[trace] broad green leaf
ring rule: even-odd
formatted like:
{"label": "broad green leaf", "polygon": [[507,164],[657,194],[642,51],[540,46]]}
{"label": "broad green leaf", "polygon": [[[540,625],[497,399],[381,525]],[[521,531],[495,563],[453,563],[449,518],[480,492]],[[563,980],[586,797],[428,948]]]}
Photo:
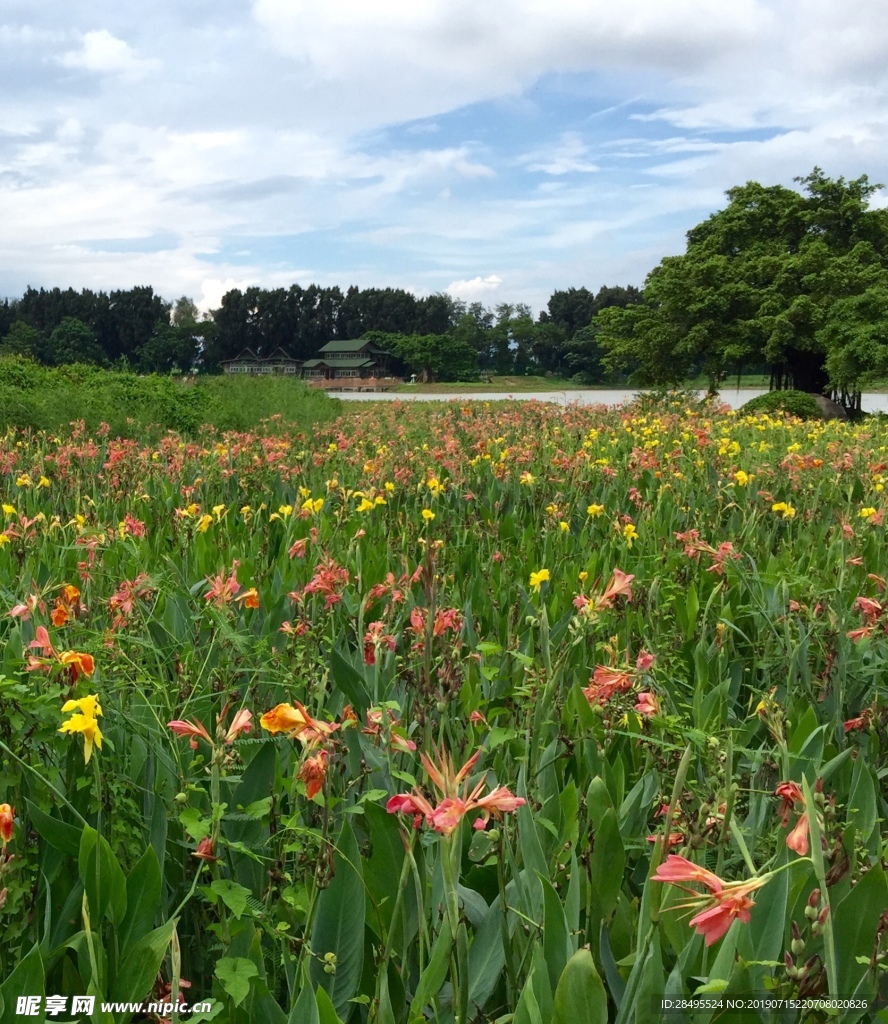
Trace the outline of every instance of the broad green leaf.
{"label": "broad green leaf", "polygon": [[469,1006],[484,1006],[500,979],[505,963],[505,951],[503,947],[502,924],[502,909],[499,896],[493,902],[469,949],[468,965],[469,983]]}
{"label": "broad green leaf", "polygon": [[595,967],[591,953],[586,949],[581,949],[570,958],[561,975],[555,992],[553,1024],[607,1024],[607,999],[603,985]]}
{"label": "broad green leaf", "polygon": [[258,976],[259,972],[253,961],[243,957],[226,957],[217,961],[214,973],[221,983],[224,990],[232,999],[235,1006],[239,1006],[249,995],[251,984],[251,979]]}
{"label": "broad green leaf", "polygon": [[153,848],[149,846],[132,870],[126,881],[127,895],[127,911],[120,929],[119,939],[121,952],[125,956],[134,943],[151,930],[160,903],[162,888],[162,881],[157,856]]}
{"label": "broad green leaf", "polygon": [[319,1020],[319,1024],[343,1024],[342,1019],[338,1016],[327,992],[319,986],[316,991],[315,996],[317,1005]]}
{"label": "broad green leaf", "polygon": [[29,800],[26,800],[27,814],[39,835],[52,847],[74,857],[78,856],[81,840],[82,828],[71,825],[47,814]]}
{"label": "broad green leaf", "polygon": [[234,882],[229,879],[217,879],[211,883],[210,889],[221,898],[222,902],[228,907],[237,919],[241,917],[247,905],[247,900],[251,892],[245,887]]}
{"label": "broad green leaf", "polygon": [[139,1001],[144,999],[150,991],[159,972],[162,961],[170,944],[176,923],[174,919],[153,930],[136,942],[123,960],[111,989],[110,999],[118,1001]]}
{"label": "broad green leaf", "polygon": [[[330,997],[338,1016],[347,1017],[349,1000],[358,993],[363,967],[364,943],[365,897],[360,852],[351,827],[346,820],[342,827],[334,855],[334,875],[329,885],[321,893],[318,900],[317,913],[311,939],[311,948],[315,955],[311,962],[310,975],[313,983],[324,988]],[[320,959],[330,952],[336,956],[336,970],[334,974],[325,973]]]}
{"label": "broad green leaf", "polygon": [[556,988],[560,976],[573,951],[569,936],[568,928],[563,906],[551,883],[546,878],[541,878],[544,900],[544,922],[543,945],[550,984],[553,990]]}
{"label": "broad green leaf", "polygon": [[45,991],[45,972],[39,948],[35,945],[18,964],[0,986],[0,1012],[4,1012],[4,1020],[13,1020],[17,1001],[20,997],[33,996],[40,997],[37,1015],[23,1017],[15,1017],[16,1020],[34,1021],[43,1024],[45,1017],[42,998]]}
{"label": "broad green leaf", "polygon": [[442,922],[441,929],[432,948],[432,953],[424,970],[419,979],[412,1003],[412,1015],[415,1016],[423,1010],[439,992],[447,976],[453,944],[448,918],[445,916]]}
{"label": "broad green leaf", "polygon": [[620,894],[625,863],[625,854],[615,812],[608,807],[594,833],[590,875],[602,914],[606,918],[615,907]]}

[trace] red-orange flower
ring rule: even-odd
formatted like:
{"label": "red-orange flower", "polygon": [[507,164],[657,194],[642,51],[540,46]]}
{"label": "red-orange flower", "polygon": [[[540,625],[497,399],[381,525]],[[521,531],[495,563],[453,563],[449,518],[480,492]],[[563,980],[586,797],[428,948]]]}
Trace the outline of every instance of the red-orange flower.
{"label": "red-orange flower", "polygon": [[326,776],[328,757],[328,752],[322,749],[315,756],[307,758],[303,764],[297,776],[302,781],[306,784],[306,795],[310,800],[321,790]]}
{"label": "red-orange flower", "polygon": [[[704,936],[706,945],[711,945],[725,935],[736,917],[747,924],[754,902],[748,895],[764,885],[771,878],[770,874],[742,882],[726,882],[713,873],[681,856],[670,854],[653,875],[654,880],[674,884],[698,898],[670,909],[701,909],[688,923]],[[680,883],[693,882],[704,885],[710,892],[704,897]]]}
{"label": "red-orange flower", "polygon": [[14,811],[10,804],[4,803],[0,805],[0,838],[2,838],[4,847],[12,839],[14,827]]}
{"label": "red-orange flower", "polygon": [[193,857],[210,862],[217,861],[219,858],[215,856],[215,849],[213,841],[208,836],[199,842],[197,849],[192,855]]}
{"label": "red-orange flower", "polygon": [[804,795],[800,786],[792,781],[779,784],[774,794],[782,800],[779,810],[783,827],[787,828],[789,824],[791,811],[799,807],[804,809],[795,826],[786,838],[786,846],[801,856],[807,856],[809,849],[808,835],[809,831],[809,822]]}

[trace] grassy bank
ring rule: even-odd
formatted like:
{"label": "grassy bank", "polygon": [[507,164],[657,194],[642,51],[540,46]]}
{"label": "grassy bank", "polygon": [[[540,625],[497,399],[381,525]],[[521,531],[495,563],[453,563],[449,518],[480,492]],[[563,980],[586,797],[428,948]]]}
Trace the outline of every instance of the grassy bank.
{"label": "grassy bank", "polygon": [[302,381],[275,377],[258,378],[240,377],[177,378],[106,370],[79,364],[50,369],[21,358],[0,358],[0,428],[16,427],[52,431],[61,430],[74,421],[84,421],[88,430],[95,431],[105,422],[114,436],[149,437],[170,430],[192,435],[202,424],[211,424],[222,430],[250,430],[273,415],[301,430],[336,417],[340,411],[340,401],[309,390]]}

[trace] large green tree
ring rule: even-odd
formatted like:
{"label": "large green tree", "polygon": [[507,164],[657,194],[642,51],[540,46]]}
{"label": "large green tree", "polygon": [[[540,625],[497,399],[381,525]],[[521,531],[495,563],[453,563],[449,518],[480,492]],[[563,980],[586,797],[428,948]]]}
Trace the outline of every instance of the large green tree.
{"label": "large green tree", "polygon": [[861,382],[862,353],[872,360],[888,341],[888,321],[882,295],[888,286],[888,212],[870,207],[871,196],[880,188],[863,176],[851,181],[827,178],[818,167],[806,177],[797,179],[802,191],[750,182],[727,191],[729,205],[689,231],[686,253],[665,259],[647,276],[643,304],[599,312],[594,321],[598,344],[607,352],[606,363],[612,368],[635,367],[638,383],[676,383],[701,370],[716,384],[731,372],[764,362],[771,367],[773,385],[821,393],[831,387],[852,403]]}

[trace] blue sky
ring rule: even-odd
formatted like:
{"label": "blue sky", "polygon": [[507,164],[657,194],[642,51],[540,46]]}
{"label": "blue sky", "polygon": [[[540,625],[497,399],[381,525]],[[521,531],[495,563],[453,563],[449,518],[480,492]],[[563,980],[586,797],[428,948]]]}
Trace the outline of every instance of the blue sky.
{"label": "blue sky", "polygon": [[15,296],[28,285],[107,289],[150,283],[169,300],[187,294],[209,309],[229,287],[325,284],[405,287],[421,295],[443,290],[472,302],[526,302],[539,311],[555,288],[640,283],[660,258],[683,250],[684,233],[722,203],[725,189],[750,179],[787,185],[819,164],[830,175],[888,180],[888,8],[876,0],[734,0],[561,0],[411,0],[194,0],[122,6],[102,0],[40,3],[0,2],[0,294]]}

